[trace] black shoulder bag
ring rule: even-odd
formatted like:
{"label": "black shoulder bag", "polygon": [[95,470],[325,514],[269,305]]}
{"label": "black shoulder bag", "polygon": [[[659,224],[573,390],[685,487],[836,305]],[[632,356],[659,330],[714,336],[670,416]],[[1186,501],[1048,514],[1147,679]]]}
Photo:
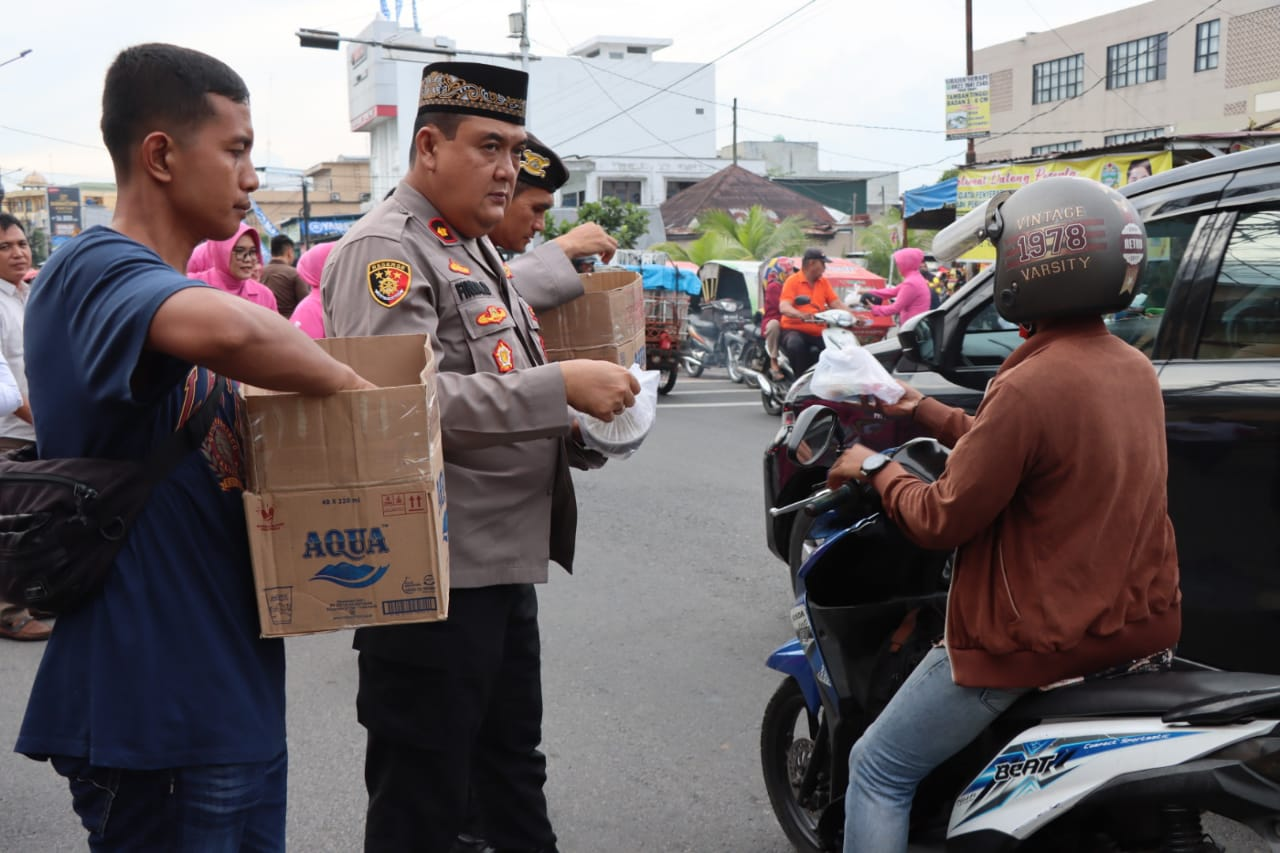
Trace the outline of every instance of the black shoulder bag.
{"label": "black shoulder bag", "polygon": [[180,461],[203,442],[213,422],[226,387],[226,380],[219,375],[209,394],[180,430],[175,431],[143,461],[88,458],[37,459],[34,445],[0,455],[0,600],[15,605],[34,607],[57,614],[68,612],[87,601],[101,589],[134,521],[146,503],[153,487],[168,477]]}

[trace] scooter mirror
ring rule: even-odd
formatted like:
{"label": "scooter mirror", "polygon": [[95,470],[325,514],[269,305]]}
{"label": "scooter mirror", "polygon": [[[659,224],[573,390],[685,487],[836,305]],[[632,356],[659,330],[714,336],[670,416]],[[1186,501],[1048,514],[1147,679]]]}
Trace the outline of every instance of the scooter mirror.
{"label": "scooter mirror", "polygon": [[794,298],[793,305],[798,306],[802,306],[811,304],[811,298],[806,295],[799,295]]}
{"label": "scooter mirror", "polygon": [[833,448],[837,449],[843,444],[843,434],[837,413],[829,407],[814,405],[803,410],[797,418],[787,439],[786,446],[788,459],[800,467],[810,467],[822,460]]}

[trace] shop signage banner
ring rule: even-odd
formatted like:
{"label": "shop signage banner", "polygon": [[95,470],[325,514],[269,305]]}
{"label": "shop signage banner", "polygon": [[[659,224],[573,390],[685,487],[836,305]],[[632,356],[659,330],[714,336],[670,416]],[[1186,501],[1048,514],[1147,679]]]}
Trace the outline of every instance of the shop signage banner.
{"label": "shop signage banner", "polygon": [[1067,159],[1035,163],[961,169],[959,176],[956,203],[957,216],[965,214],[1000,192],[1012,191],[1042,178],[1053,176],[1077,176],[1093,179],[1112,187],[1120,187],[1146,176],[1172,168],[1172,152],[1166,151],[1153,154],[1147,153],[1112,155],[1087,159]]}
{"label": "shop signage banner", "polygon": [[63,187],[49,186],[47,190],[47,195],[50,225],[50,246],[55,249],[66,243],[79,234],[82,229],[81,204],[81,195],[79,187]]}
{"label": "shop signage banner", "polygon": [[946,139],[951,140],[988,137],[991,131],[990,96],[989,74],[946,78]]}

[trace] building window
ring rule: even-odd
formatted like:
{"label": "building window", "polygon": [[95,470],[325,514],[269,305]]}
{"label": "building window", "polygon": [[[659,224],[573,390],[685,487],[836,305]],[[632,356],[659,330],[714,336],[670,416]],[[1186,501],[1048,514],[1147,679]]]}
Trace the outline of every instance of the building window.
{"label": "building window", "polygon": [[1033,65],[1033,105],[1079,96],[1083,90],[1083,53]]}
{"label": "building window", "polygon": [[585,202],[585,191],[579,190],[580,191],[562,192],[561,195],[562,206],[568,208],[578,208]]}
{"label": "building window", "polygon": [[670,199],[679,192],[692,186],[699,182],[692,180],[667,180],[666,185],[666,198]]}
{"label": "building window", "polygon": [[1198,72],[1217,68],[1219,63],[1219,50],[1220,20],[1216,19],[1196,25],[1196,46],[1195,71]]}
{"label": "building window", "polygon": [[696,109],[695,107],[695,114],[698,115],[704,115],[705,111],[705,109],[701,107],[697,107]]}
{"label": "building window", "polygon": [[616,51],[610,51],[608,55],[610,59],[616,60],[620,60],[624,58],[624,53]]}
{"label": "building window", "polygon": [[1167,32],[1107,47],[1107,89],[1127,87],[1165,78],[1166,71]]}
{"label": "building window", "polygon": [[1031,153],[1033,156],[1064,152],[1070,152],[1080,150],[1082,146],[1082,140],[1072,140],[1031,147]]}
{"label": "building window", "polygon": [[1164,135],[1164,128],[1151,128],[1147,129],[1104,136],[1104,145],[1109,146],[1141,141],[1160,137]]}
{"label": "building window", "polygon": [[628,203],[641,204],[642,181],[638,180],[602,180],[601,197],[613,197]]}
{"label": "building window", "polygon": [[626,52],[630,54],[636,54],[645,55],[648,51],[646,47],[640,46],[627,46]]}

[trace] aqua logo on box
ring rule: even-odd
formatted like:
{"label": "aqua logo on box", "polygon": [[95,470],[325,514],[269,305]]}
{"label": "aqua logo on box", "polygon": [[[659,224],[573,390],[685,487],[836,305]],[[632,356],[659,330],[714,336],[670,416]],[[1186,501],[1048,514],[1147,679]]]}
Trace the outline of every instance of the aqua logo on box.
{"label": "aqua logo on box", "polygon": [[340,562],[328,564],[321,569],[310,579],[327,581],[346,588],[354,589],[368,587],[378,582],[389,569],[389,564],[377,566],[365,562],[372,554],[389,554],[389,549],[381,528],[355,528],[351,529],[332,529],[322,534],[318,531],[308,531],[303,559],[324,559],[345,558]]}

